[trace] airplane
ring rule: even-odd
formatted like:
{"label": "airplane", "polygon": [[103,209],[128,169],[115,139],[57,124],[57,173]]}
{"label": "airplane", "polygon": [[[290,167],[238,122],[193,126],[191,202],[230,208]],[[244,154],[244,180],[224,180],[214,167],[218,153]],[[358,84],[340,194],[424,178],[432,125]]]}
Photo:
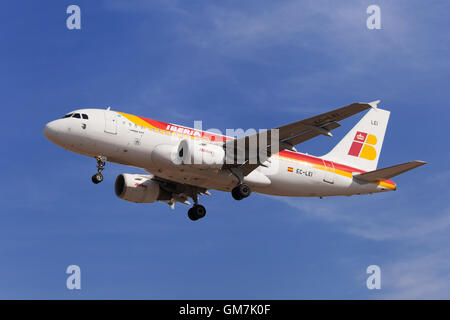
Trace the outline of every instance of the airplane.
{"label": "airplane", "polygon": [[[230,193],[235,200],[245,199],[253,192],[275,196],[306,197],[343,196],[369,194],[396,190],[397,186],[390,178],[425,164],[427,162],[417,160],[380,169],[376,169],[391,111],[378,108],[378,100],[370,103],[355,103],[306,119],[268,130],[241,137],[233,137],[120,112],[108,109],[81,109],[69,112],[61,118],[45,124],[44,134],[50,141],[65,149],[97,159],[97,172],[92,177],[92,182],[97,184],[103,181],[103,172],[107,161],[144,169],[149,174],[132,174],[124,173],[117,176],[114,187],[115,193],[121,199],[138,203],[165,202],[173,208],[176,202],[190,205],[189,199],[193,200],[193,205],[188,211],[188,216],[193,222],[206,216],[206,209],[198,201],[198,195],[209,195],[211,189]],[[359,121],[329,153],[319,157],[297,152],[296,145],[321,135],[332,137],[331,131],[339,127],[339,121],[367,110],[366,114]],[[249,154],[252,142],[256,141],[256,157]]]}

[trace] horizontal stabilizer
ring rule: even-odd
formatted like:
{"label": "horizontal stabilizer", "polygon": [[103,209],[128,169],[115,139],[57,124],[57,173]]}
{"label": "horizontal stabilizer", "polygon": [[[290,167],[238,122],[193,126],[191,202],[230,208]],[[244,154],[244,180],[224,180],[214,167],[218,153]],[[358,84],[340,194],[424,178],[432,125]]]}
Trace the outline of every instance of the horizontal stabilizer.
{"label": "horizontal stabilizer", "polygon": [[353,175],[354,178],[364,181],[369,182],[374,182],[389,179],[400,174],[426,164],[426,162],[417,160],[384,168],[360,174]]}

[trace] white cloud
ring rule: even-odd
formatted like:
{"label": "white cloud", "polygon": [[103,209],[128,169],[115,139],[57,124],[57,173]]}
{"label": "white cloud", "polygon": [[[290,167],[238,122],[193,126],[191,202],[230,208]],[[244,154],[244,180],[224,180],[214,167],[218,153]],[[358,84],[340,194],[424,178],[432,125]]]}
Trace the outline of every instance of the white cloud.
{"label": "white cloud", "polygon": [[[439,184],[433,193],[434,180],[417,185],[406,186],[396,192],[367,196],[356,196],[348,198],[301,199],[287,198],[274,198],[299,211],[292,213],[294,222],[301,223],[303,219],[315,220],[319,223],[326,223],[332,225],[334,229],[353,236],[373,241],[381,248],[387,245],[390,249],[384,254],[376,256],[382,270],[382,287],[379,297],[385,299],[450,299],[450,289],[448,285],[450,281],[450,252],[447,247],[450,242],[450,207],[448,203],[448,190],[443,190]],[[356,257],[349,263],[349,267],[355,264]],[[429,190],[423,197],[423,189]],[[362,279],[355,279],[359,284]]]}
{"label": "white cloud", "polygon": [[383,298],[390,299],[450,299],[450,289],[449,285],[450,281],[450,254],[448,251],[440,251],[409,258],[405,258],[387,265],[383,267],[382,276],[383,286],[382,288]]}
{"label": "white cloud", "polygon": [[[341,2],[329,1],[303,1],[287,0],[274,2],[256,1],[242,5],[208,2],[193,5],[178,0],[149,2],[142,0],[123,1],[113,0],[104,2],[106,9],[127,14],[136,14],[147,19],[133,35],[144,48],[151,48],[155,44],[148,39],[149,29],[154,27],[151,20],[156,11],[168,21],[161,22],[162,32],[169,37],[165,51],[174,57],[159,76],[150,73],[133,94],[135,101],[127,105],[135,105],[138,110],[157,109],[162,105],[175,114],[185,107],[185,101],[194,100],[205,95],[197,88],[220,80],[232,94],[248,106],[271,110],[276,106],[283,106],[284,110],[305,114],[326,111],[319,106],[329,106],[332,101],[337,101],[336,106],[349,102],[381,98],[386,100],[407,95],[411,88],[408,84],[402,85],[402,70],[429,71],[423,76],[432,77],[434,69],[440,70],[449,63],[446,55],[430,49],[436,46],[434,38],[430,36],[429,12],[424,12],[419,20],[415,11],[409,8],[407,2],[378,1],[382,11],[382,30],[369,31],[366,27],[366,7],[374,2],[363,0]],[[239,65],[252,66],[256,73],[262,72],[263,76],[255,78],[240,69]],[[449,40],[438,33],[439,40],[448,47]],[[304,105],[302,101],[315,99],[314,105]],[[340,92],[337,97],[328,96],[324,92]],[[366,81],[374,81],[374,88],[368,87]],[[394,91],[392,85],[394,79],[399,79]]]}
{"label": "white cloud", "polygon": [[[374,240],[395,240],[414,239],[418,241],[422,240],[428,235],[435,235],[441,232],[448,232],[450,228],[450,208],[444,207],[437,211],[431,212],[425,207],[421,206],[411,207],[411,199],[406,195],[378,195],[373,195],[338,198],[311,199],[305,198],[277,198],[281,201],[298,210],[301,215],[301,219],[313,219],[335,224],[344,232],[364,238]],[[395,196],[400,197],[395,200]]]}

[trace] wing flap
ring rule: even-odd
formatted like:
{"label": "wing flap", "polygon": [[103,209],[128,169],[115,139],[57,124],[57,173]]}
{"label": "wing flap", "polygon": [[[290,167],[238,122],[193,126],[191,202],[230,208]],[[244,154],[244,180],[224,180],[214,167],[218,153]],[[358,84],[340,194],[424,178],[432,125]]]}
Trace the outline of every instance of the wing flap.
{"label": "wing flap", "polygon": [[360,174],[353,175],[354,178],[367,182],[374,182],[389,179],[405,172],[426,164],[426,162],[417,160],[415,161],[408,162],[376,170]]}

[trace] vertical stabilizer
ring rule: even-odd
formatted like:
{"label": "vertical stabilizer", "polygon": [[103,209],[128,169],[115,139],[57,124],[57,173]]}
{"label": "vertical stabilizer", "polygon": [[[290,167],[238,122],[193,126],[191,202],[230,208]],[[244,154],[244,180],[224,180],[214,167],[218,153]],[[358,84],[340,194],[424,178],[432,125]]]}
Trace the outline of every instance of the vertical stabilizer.
{"label": "vertical stabilizer", "polygon": [[330,152],[322,157],[322,158],[360,169],[366,171],[376,170],[389,118],[391,112],[374,107],[367,112],[364,116],[346,135]]}

